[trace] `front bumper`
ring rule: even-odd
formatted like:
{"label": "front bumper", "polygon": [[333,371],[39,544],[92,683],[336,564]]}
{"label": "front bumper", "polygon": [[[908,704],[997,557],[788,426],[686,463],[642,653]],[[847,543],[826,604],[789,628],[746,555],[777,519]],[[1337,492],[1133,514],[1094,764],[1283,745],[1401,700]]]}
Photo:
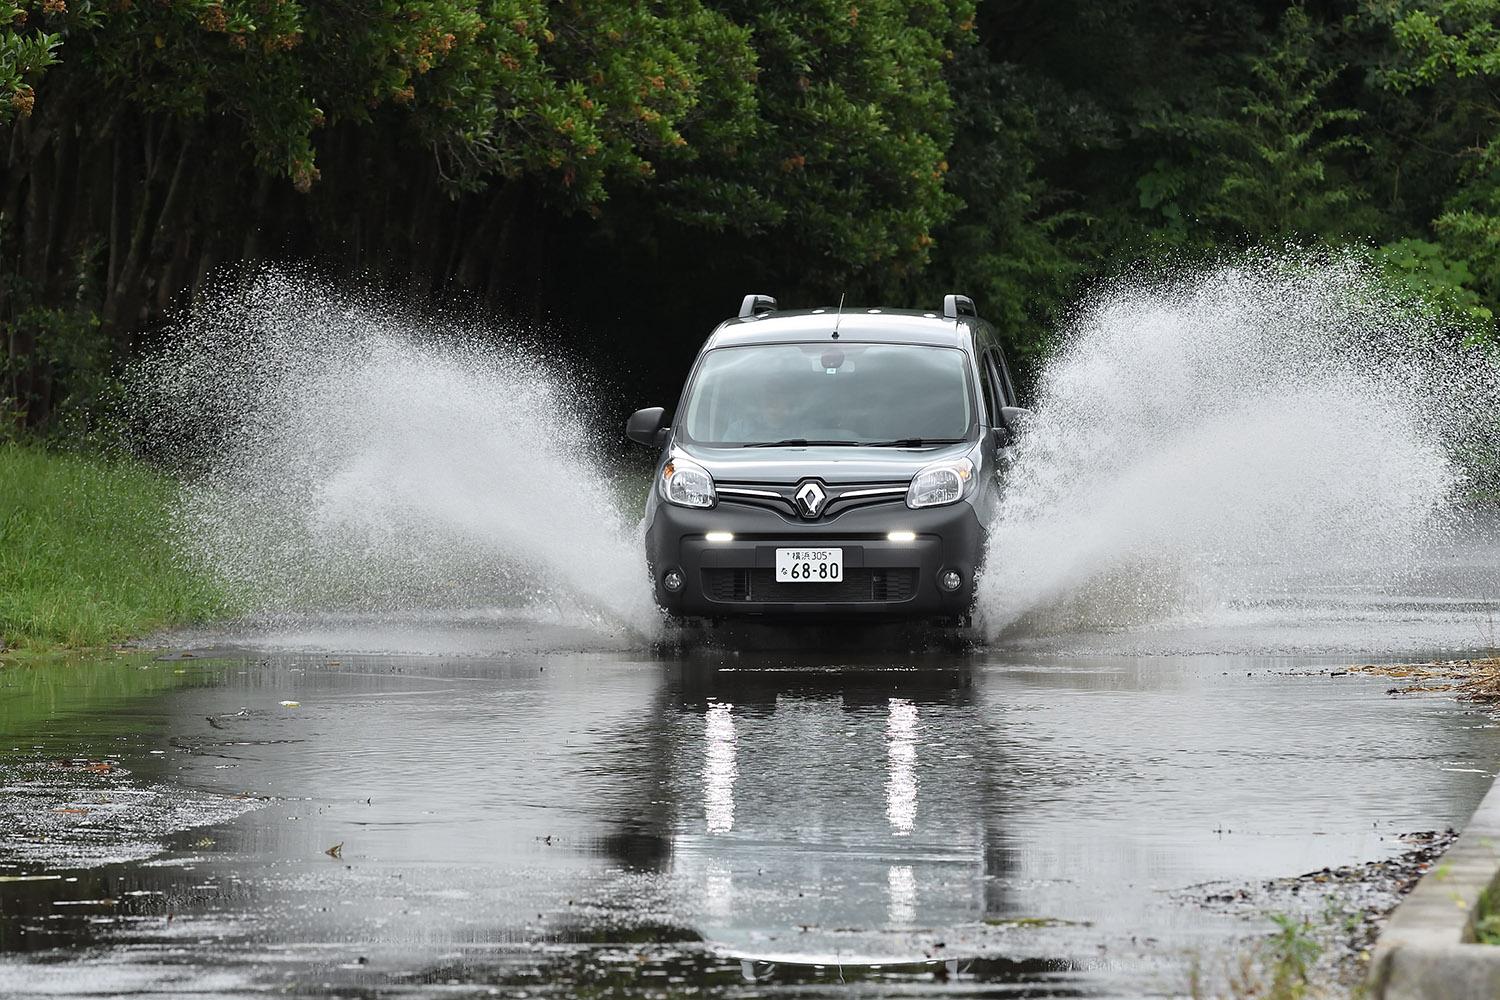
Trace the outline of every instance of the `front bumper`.
{"label": "front bumper", "polygon": [[[974,581],[984,553],[985,533],[972,505],[963,501],[946,507],[912,511],[900,502],[850,510],[828,521],[793,522],[773,512],[723,501],[707,511],[657,503],[645,537],[657,603],[670,614],[694,617],[821,617],[964,618],[972,610]],[[834,546],[843,549],[844,581],[839,584],[779,584],[774,581],[775,549],[798,546]],[[938,575],[950,569],[959,572],[963,581],[955,592],[942,589]],[[685,583],[678,593],[668,592],[662,580],[673,568],[682,574]],[[891,542],[886,534],[895,530],[915,532],[914,542]],[[710,532],[733,532],[733,542],[709,542],[705,536]]]}

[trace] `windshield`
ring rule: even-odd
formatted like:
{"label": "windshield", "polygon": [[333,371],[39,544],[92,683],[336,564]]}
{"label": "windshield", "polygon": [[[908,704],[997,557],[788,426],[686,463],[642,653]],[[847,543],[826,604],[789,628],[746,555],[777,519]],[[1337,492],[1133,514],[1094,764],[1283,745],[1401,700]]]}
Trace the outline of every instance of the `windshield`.
{"label": "windshield", "polygon": [[907,345],[829,343],[763,345],[716,349],[704,356],[677,430],[693,442],[720,446],[789,443],[870,445],[913,442],[936,443],[965,439],[974,421],[966,356],[958,349]]}

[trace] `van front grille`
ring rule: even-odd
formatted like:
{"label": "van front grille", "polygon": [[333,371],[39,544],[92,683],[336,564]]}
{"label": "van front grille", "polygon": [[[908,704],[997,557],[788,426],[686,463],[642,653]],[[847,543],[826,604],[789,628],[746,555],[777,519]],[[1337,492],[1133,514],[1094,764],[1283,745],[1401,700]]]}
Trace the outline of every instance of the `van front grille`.
{"label": "van front grille", "polygon": [[795,495],[802,481],[789,484],[741,483],[720,482],[716,484],[719,503],[773,511],[788,521],[830,521],[851,510],[883,505],[904,504],[909,482],[890,482],[826,484],[827,500],[815,518],[800,517]]}
{"label": "van front grille", "polygon": [[917,570],[910,568],[880,569],[846,569],[844,579],[835,583],[781,583],[776,581],[772,569],[732,569],[712,568],[702,570],[703,591],[708,600],[720,603],[898,603],[913,599],[916,590]]}

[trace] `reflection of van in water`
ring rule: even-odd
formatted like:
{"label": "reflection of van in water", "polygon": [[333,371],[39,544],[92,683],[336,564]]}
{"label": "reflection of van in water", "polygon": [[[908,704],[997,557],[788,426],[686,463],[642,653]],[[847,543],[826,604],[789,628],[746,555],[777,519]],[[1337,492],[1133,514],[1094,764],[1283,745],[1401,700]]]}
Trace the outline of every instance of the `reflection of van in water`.
{"label": "reflection of van in water", "polygon": [[968,618],[996,497],[999,450],[1008,445],[1026,411],[1018,408],[1011,376],[995,332],[965,296],[947,295],[942,313],[884,309],[779,311],[773,298],[747,295],[738,316],[721,324],[703,345],[670,426],[661,407],[636,411],[626,426],[630,439],[662,450],[646,511],[646,545],[657,601],[668,612],[682,617],[777,616],[896,616],[958,622]]}

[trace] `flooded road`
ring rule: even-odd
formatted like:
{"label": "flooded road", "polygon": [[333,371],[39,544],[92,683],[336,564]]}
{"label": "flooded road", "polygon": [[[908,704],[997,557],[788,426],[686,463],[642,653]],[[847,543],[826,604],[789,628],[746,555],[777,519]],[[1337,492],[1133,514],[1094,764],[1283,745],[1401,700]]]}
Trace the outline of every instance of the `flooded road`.
{"label": "flooded road", "polygon": [[1275,256],[1168,286],[1124,284],[1081,310],[1039,372],[1030,429],[1016,444],[976,606],[978,649],[954,651],[907,636],[867,636],[856,653],[849,628],[756,637],[663,633],[644,587],[639,517],[648,475],[616,454],[617,423],[552,347],[535,355],[493,331],[423,320],[286,272],[265,271],[240,294],[206,298],[129,376],[149,454],[165,446],[185,482],[173,520],[185,564],[229,585],[263,623],[166,636],[159,652],[66,664],[0,667],[0,995],[387,996],[1173,996],[1216,993],[1284,913],[1353,942],[1347,921],[1390,907],[1413,852],[1466,820],[1494,777],[1500,742],[1490,711],[1439,690],[1388,695],[1394,681],[1347,665],[1451,658],[1500,649],[1500,524],[1465,507],[1493,481],[1468,475],[1493,453],[1493,370],[1461,358],[1432,364],[1433,331],[1370,290],[1357,264]]}
{"label": "flooded road", "polygon": [[861,980],[860,995],[1173,995],[1187,992],[1193,968],[1221,968],[1268,929],[1263,915],[1204,902],[1269,879],[1393,857],[1408,848],[1400,835],[1462,824],[1489,785],[1500,740],[1488,714],[1441,694],[1388,697],[1389,678],[1341,672],[1348,655],[1114,655],[1001,647],[968,653],[867,656],[711,650],[661,656],[609,647],[612,640],[544,621],[484,617],[366,630],[366,646],[499,641],[515,650],[506,656],[330,653],[309,648],[357,629],[351,621],[248,634],[260,649],[0,671],[7,836],[0,860],[0,994],[61,994],[576,995],[851,995],[843,984]]}

